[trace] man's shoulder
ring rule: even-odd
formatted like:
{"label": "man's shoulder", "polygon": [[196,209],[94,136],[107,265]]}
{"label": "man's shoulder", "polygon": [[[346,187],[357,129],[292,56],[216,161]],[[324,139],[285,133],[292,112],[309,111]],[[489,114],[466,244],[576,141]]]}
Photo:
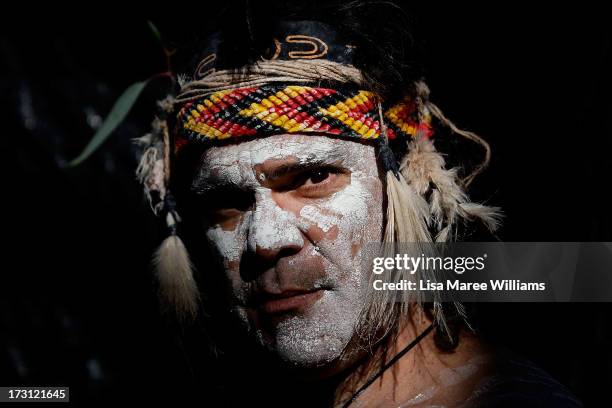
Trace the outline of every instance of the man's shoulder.
{"label": "man's shoulder", "polygon": [[471,400],[476,407],[522,407],[520,408],[539,407],[543,408],[552,407],[582,407],[583,405],[574,394],[545,371],[530,361],[507,351],[500,351],[496,358],[494,374],[482,383]]}

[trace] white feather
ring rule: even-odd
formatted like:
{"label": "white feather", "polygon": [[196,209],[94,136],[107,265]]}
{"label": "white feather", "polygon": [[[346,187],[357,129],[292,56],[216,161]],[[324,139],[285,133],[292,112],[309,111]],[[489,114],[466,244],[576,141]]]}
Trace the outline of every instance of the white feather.
{"label": "white feather", "polygon": [[178,317],[182,320],[195,317],[197,313],[199,300],[199,291],[192,272],[192,265],[185,247],[181,239],[176,235],[172,234],[164,240],[154,255],[154,264],[156,273],[160,287],[160,294],[163,302],[170,307],[175,309]]}

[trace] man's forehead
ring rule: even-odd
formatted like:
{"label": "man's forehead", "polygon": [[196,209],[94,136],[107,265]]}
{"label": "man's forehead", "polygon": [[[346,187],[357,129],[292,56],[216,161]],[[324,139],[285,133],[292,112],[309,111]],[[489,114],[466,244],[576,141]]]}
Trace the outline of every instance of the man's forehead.
{"label": "man's forehead", "polygon": [[362,155],[365,146],[360,143],[322,136],[302,135],[275,135],[267,137],[223,146],[213,146],[206,150],[202,157],[202,168],[233,165],[244,165],[254,167],[267,163],[294,162],[304,162],[333,159],[350,161],[353,157]]}

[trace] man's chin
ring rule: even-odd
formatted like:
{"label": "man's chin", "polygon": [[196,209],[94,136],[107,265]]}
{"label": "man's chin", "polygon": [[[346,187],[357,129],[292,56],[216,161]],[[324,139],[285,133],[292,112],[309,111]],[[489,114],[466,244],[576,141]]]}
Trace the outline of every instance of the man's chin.
{"label": "man's chin", "polygon": [[280,366],[293,371],[298,371],[303,376],[314,376],[318,377],[319,373],[331,370],[339,363],[341,352],[326,352],[320,349],[316,353],[303,349],[298,349],[284,346],[278,347],[278,345],[267,345],[267,350],[274,358]]}
{"label": "man's chin", "polygon": [[336,365],[350,342],[354,337],[361,305],[355,305],[351,302],[341,302],[337,292],[322,290],[323,295],[319,298],[310,300],[308,307],[284,311],[280,313],[267,313],[264,308],[254,308],[244,310],[248,323],[259,344],[284,365],[292,367],[318,371]]}
{"label": "man's chin", "polygon": [[274,317],[274,329],[266,328],[257,330],[258,341],[282,364],[297,369],[325,369],[335,364],[350,340],[352,332],[328,326],[322,323],[314,324],[308,319],[300,315],[290,316]]}
{"label": "man's chin", "polygon": [[278,347],[272,344],[265,344],[271,362],[284,371],[303,380],[308,381],[324,380],[333,376],[341,372],[347,367],[353,364],[355,356],[350,353],[331,351],[326,352],[322,348],[316,353],[302,349],[296,349],[284,347]]}

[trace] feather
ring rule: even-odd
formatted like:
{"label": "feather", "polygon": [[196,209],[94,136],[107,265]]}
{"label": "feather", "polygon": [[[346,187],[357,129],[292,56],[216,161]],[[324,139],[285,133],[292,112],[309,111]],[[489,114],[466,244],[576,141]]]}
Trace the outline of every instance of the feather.
{"label": "feather", "polygon": [[470,202],[460,204],[460,210],[466,214],[466,218],[477,219],[483,222],[490,231],[495,231],[499,226],[503,215],[499,207],[492,207]]}
{"label": "feather", "polygon": [[[173,232],[164,240],[156,252],[153,261],[160,288],[160,296],[163,303],[173,308],[180,320],[193,319],[197,314],[199,299],[199,291],[193,275],[192,266],[188,253],[180,237]],[[175,221],[170,212],[168,218],[169,227],[174,227]]]}
{"label": "feather", "polygon": [[392,229],[388,223],[386,230],[386,236],[388,236],[390,229],[394,231],[392,242],[410,243],[427,242],[432,241],[427,228],[428,212],[428,206],[424,198],[418,195],[411,186],[407,184],[403,176],[399,173],[397,178],[390,170],[386,177],[387,187],[388,213],[387,222],[392,224]]}
{"label": "feather", "polygon": [[456,169],[445,169],[445,159],[435,148],[431,140],[424,137],[418,137],[410,142],[408,152],[400,163],[400,171],[422,196],[430,189],[429,204],[429,214],[432,222],[437,232],[435,238],[437,242],[445,242],[453,239],[453,226],[457,224],[459,219],[480,220],[489,230],[494,231],[499,227],[500,209],[496,207],[488,207],[481,204],[471,203],[459,180]]}

